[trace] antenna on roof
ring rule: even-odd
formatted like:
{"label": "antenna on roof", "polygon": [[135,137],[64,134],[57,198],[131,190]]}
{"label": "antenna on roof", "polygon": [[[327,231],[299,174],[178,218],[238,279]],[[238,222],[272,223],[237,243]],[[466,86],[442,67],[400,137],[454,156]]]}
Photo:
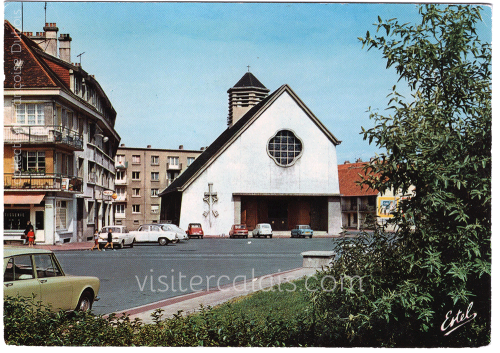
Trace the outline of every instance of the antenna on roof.
{"label": "antenna on roof", "polygon": [[81,56],[86,53],[84,52],[81,53],[76,56],[80,58],[80,67],[81,65]]}
{"label": "antenna on roof", "polygon": [[22,22],[22,26],[21,26],[22,28],[21,33],[25,31],[23,29],[24,25],[23,27],[24,23],[23,10],[23,2],[21,2],[21,15],[22,19],[21,17]]}
{"label": "antenna on roof", "polygon": [[43,23],[47,23],[46,15],[47,13],[47,3],[46,1],[44,6],[45,16],[45,22]]}

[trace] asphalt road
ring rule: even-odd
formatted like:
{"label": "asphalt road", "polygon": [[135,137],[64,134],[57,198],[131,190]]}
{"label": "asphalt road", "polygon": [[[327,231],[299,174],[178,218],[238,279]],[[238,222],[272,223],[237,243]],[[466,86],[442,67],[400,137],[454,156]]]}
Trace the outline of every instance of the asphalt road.
{"label": "asphalt road", "polygon": [[251,238],[247,239],[206,238],[204,239],[194,239],[174,245],[162,246],[155,244],[143,244],[115,251],[58,251],[57,256],[66,274],[96,276],[101,280],[100,301],[94,303],[93,311],[98,314],[105,314],[143,305],[199,290],[221,286],[269,274],[301,267],[302,263],[301,252],[311,250],[331,250],[333,246],[332,238],[292,239],[288,238],[258,239]]}

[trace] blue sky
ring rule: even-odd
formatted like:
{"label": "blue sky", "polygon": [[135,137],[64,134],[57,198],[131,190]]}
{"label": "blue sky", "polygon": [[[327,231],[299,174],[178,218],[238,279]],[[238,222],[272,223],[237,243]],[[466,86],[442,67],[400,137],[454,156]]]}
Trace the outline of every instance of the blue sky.
{"label": "blue sky", "polygon": [[[366,111],[368,107],[385,109],[387,102],[386,96],[398,79],[393,69],[388,70],[380,52],[363,49],[357,38],[375,30],[374,24],[379,16],[383,19],[396,18],[402,22],[418,20],[418,12],[415,4],[292,3],[142,3],[48,2],[47,7],[47,22],[56,22],[60,33],[69,33],[72,38],[72,62],[78,62],[77,54],[85,52],[81,58],[83,68],[100,82],[118,113],[116,128],[126,146],[145,147],[149,144],[156,148],[176,148],[182,144],[187,150],[209,145],[225,129],[228,112],[228,91],[244,74],[250,64],[250,70],[271,92],[287,83],[323,123],[342,143],[337,149],[339,163],[360,159],[367,160],[378,152],[376,147],[363,140],[360,131],[373,125]],[[44,25],[44,2],[30,3],[24,2],[24,31],[41,32]],[[483,40],[491,42],[491,9],[486,7],[483,16],[484,21],[478,29]],[[4,17],[20,28],[16,11],[21,7],[20,3],[4,3]]]}

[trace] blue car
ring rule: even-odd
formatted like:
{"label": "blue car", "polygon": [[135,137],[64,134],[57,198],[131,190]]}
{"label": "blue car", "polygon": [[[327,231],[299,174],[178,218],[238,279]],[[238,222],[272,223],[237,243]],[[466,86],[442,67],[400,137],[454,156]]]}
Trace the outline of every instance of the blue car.
{"label": "blue car", "polygon": [[312,238],[313,234],[313,231],[309,225],[296,225],[291,231],[291,237],[300,237],[304,238],[308,236],[310,238]]}

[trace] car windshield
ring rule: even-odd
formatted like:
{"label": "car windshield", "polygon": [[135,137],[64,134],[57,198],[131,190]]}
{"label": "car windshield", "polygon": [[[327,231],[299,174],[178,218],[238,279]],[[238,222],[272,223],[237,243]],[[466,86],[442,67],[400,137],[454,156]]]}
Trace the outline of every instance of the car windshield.
{"label": "car windshield", "polygon": [[271,228],[269,224],[261,224],[261,228],[266,228],[267,229]]}
{"label": "car windshield", "polygon": [[307,225],[300,225],[299,224],[298,229],[309,229],[309,226]]}
{"label": "car windshield", "polygon": [[191,226],[190,224],[191,228],[201,228],[201,224],[191,224]]}
{"label": "car windshield", "polygon": [[246,229],[246,226],[244,225],[235,225],[235,229]]}

